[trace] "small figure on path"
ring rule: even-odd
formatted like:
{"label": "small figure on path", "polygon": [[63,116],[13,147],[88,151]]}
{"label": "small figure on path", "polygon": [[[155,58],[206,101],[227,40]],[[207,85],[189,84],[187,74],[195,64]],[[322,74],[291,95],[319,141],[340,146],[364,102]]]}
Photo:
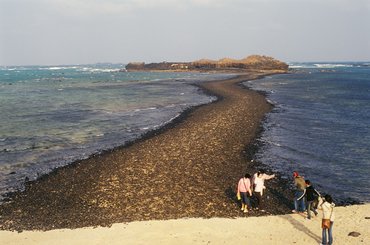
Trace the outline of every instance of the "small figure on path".
{"label": "small figure on path", "polygon": [[298,198],[302,196],[306,187],[306,185],[303,177],[299,175],[299,173],[295,171],[294,170],[293,175],[294,185],[296,189],[295,188],[294,199],[294,210],[292,210],[293,213],[302,212],[304,212],[306,208],[305,209],[305,204],[304,199],[302,199],[298,200]]}
{"label": "small figure on path", "polygon": [[257,199],[257,203],[256,208],[257,210],[261,210],[262,212],[266,211],[262,208],[264,208],[264,205],[262,199],[263,193],[266,188],[263,181],[271,179],[275,177],[275,174],[271,175],[269,175],[265,174],[265,171],[261,169],[255,174],[253,178],[254,190],[255,195]]}
{"label": "small figure on path", "polygon": [[240,193],[241,201],[242,202],[241,206],[241,210],[245,213],[249,212],[248,211],[248,206],[250,209],[251,205],[250,198],[252,196],[251,183],[251,179],[250,181],[251,175],[247,173],[246,173],[244,177],[239,180],[237,188],[237,192]]}
{"label": "small figure on path", "polygon": [[305,179],[306,187],[303,194],[297,199],[298,202],[302,199],[306,198],[307,215],[307,219],[311,219],[311,209],[314,213],[316,217],[318,213],[313,206],[313,202],[320,196],[320,193],[312,186],[310,181]]}
{"label": "small figure on path", "polygon": [[332,232],[335,215],[334,214],[334,210],[335,204],[334,204],[331,196],[329,195],[325,195],[324,198],[323,202],[320,206],[323,212],[322,223],[322,244],[326,244],[331,245],[333,244],[333,234]]}

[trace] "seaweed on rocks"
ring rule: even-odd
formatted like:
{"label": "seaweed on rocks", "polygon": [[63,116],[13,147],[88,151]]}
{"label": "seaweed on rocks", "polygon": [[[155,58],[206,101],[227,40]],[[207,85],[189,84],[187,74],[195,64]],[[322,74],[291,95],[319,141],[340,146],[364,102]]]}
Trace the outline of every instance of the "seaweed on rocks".
{"label": "seaweed on rocks", "polygon": [[[247,170],[252,173],[261,167],[266,168],[260,163],[252,162],[242,151],[254,151],[252,143],[256,136],[265,113],[271,110],[271,105],[267,103],[264,97],[254,91],[240,88],[237,84],[248,79],[253,79],[257,76],[253,73],[225,80],[203,83],[200,86],[221,98],[213,103],[189,109],[173,122],[159,130],[150,132],[139,140],[113,150],[104,152],[76,162],[71,165],[57,169],[51,173],[28,183],[25,191],[12,193],[10,201],[0,205],[0,230],[47,230],[63,228],[75,228],[91,226],[109,226],[115,223],[158,219],[156,220],[198,217],[208,218],[215,217],[245,217],[238,206],[235,196],[235,189],[238,180]],[[282,214],[290,212],[288,190],[278,173],[278,177],[267,183],[266,201],[267,213],[252,211],[247,216],[257,216],[273,214]]]}

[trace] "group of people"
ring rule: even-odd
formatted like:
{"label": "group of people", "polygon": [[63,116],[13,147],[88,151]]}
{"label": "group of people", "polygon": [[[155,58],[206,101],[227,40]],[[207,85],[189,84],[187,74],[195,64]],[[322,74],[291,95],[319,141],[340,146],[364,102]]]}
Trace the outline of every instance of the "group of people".
{"label": "group of people", "polygon": [[246,173],[244,177],[239,180],[237,187],[238,199],[241,200],[241,209],[244,213],[248,213],[249,209],[255,208],[255,210],[259,210],[264,213],[264,205],[262,196],[265,188],[264,181],[275,177],[275,175],[270,175],[266,174],[264,170],[260,169],[259,171],[252,176],[250,174]]}
{"label": "group of people", "polygon": [[322,196],[311,184],[310,180],[306,180],[295,171],[293,173],[294,185],[296,189],[294,197],[294,210],[291,211],[294,213],[300,213],[307,212],[307,219],[311,220],[311,211],[313,211],[316,217],[318,214],[317,209],[321,209],[323,213],[321,227],[322,225],[322,244],[327,244],[331,245],[333,242],[333,238],[332,231],[335,217],[334,213],[334,209],[335,205],[332,198],[329,194]]}
{"label": "group of people", "polygon": [[[321,226],[322,226],[322,244],[327,244],[331,245],[333,242],[333,237],[332,232],[334,220],[334,209],[335,205],[330,195],[321,196],[321,195],[313,186],[309,180],[305,180],[297,171],[293,172],[293,177],[295,189],[294,198],[294,206],[293,213],[302,213],[307,212],[307,217],[305,218],[309,220],[312,218],[311,211],[317,216],[318,214],[317,209],[321,209],[323,214]],[[264,208],[263,193],[265,189],[264,181],[274,178],[276,176],[266,174],[264,170],[261,169],[252,176],[247,173],[238,181],[237,190],[237,196],[241,203],[241,210],[246,213],[253,208],[262,212],[265,212]]]}

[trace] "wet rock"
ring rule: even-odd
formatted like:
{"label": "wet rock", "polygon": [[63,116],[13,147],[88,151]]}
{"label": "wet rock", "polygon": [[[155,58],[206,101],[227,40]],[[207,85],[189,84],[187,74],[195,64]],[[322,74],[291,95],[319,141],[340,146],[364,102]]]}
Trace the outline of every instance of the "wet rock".
{"label": "wet rock", "polygon": [[[246,172],[253,174],[260,168],[267,168],[255,161],[251,165],[253,142],[259,130],[260,123],[264,116],[272,108],[261,94],[234,85],[240,82],[256,78],[258,75],[249,74],[232,79],[204,84],[204,89],[211,91],[222,99],[215,103],[193,108],[183,117],[166,128],[153,132],[129,145],[106,152],[58,169],[49,174],[34,181],[25,180],[27,184],[24,192],[16,192],[11,196],[12,202],[0,204],[0,229],[9,230],[47,230],[65,228],[71,229],[90,226],[109,226],[113,224],[144,220],[157,220],[201,217],[206,218],[217,217],[232,218],[244,216],[235,197],[235,189],[238,181]],[[293,193],[289,188],[290,181],[278,177],[266,183],[267,189],[264,197],[266,213],[251,211],[249,216],[290,213]]]}

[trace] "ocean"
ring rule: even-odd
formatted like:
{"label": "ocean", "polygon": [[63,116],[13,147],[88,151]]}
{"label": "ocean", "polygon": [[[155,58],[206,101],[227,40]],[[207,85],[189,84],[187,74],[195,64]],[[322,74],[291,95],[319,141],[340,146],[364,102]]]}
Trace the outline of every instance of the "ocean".
{"label": "ocean", "polygon": [[360,202],[370,202],[370,67],[370,63],[359,63],[291,63],[289,74],[269,76],[257,81],[248,81],[244,83],[247,87],[266,93],[268,101],[274,105],[273,111],[267,115],[263,127],[263,132],[258,141],[259,149],[255,156],[255,159],[269,166],[275,171],[282,173],[285,178],[291,179],[293,171],[297,171],[314,185],[319,192],[331,194],[337,203]]}
{"label": "ocean", "polygon": [[140,137],[147,132],[163,126],[179,116],[181,112],[191,107],[212,102],[217,98],[205,94],[197,87],[191,84],[214,79],[230,77],[231,75],[192,73],[119,72],[125,66],[121,64],[95,64],[89,65],[50,66],[0,67],[0,113],[1,117],[0,132],[0,202],[5,193],[23,189],[25,179],[33,180],[44,174],[48,173],[58,167],[64,166],[76,160],[87,158],[91,155],[123,145]]}
{"label": "ocean", "polygon": [[[231,77],[231,75],[190,73],[120,72],[124,64],[95,64],[91,65],[0,67],[0,113],[1,117],[0,132],[0,196],[15,190],[22,190],[25,179],[33,180],[54,169],[112,148],[123,145],[138,138],[150,130],[157,129],[170,122],[189,107],[213,102],[216,98],[203,93],[195,84],[214,79]],[[293,171],[297,171],[312,183],[320,192],[332,194],[337,203],[353,201],[370,202],[370,196],[370,126],[370,63],[291,63],[289,74],[269,76],[259,80],[245,82],[244,85],[258,91],[263,91],[275,108],[267,115],[263,125],[264,131],[258,140],[260,147],[254,158],[282,174],[284,178],[291,179]]]}

